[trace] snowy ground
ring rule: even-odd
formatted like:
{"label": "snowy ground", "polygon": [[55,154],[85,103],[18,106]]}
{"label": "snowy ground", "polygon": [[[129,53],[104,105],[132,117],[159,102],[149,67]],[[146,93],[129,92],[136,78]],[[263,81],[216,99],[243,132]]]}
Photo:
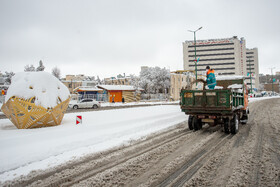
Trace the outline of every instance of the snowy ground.
{"label": "snowy ground", "polygon": [[[159,106],[144,107],[103,111],[85,112],[81,113],[83,117],[83,125],[75,125],[75,117],[80,113],[71,114],[66,114],[64,119],[61,125],[56,127],[24,130],[19,130],[7,119],[0,120],[0,147],[1,151],[0,158],[0,182],[11,180],[21,175],[25,175],[34,170],[45,169],[56,166],[67,161],[80,158],[85,155],[109,149],[113,147],[128,143],[132,140],[140,139],[150,134],[167,128],[184,121],[188,118],[185,114],[181,112],[179,105],[163,105]],[[267,99],[276,98],[274,97],[264,97],[260,98],[249,98],[250,103]],[[121,103],[110,104],[114,106],[127,105]],[[127,103],[131,105],[137,105],[137,103]]]}
{"label": "snowy ground", "polygon": [[249,102],[253,102],[263,100],[271,99],[276,98],[280,98],[280,96],[275,96],[271,97],[259,97],[249,98]]}
{"label": "snowy ground", "polygon": [[180,102],[178,101],[170,101],[172,102],[168,101],[142,101],[140,102],[134,102],[124,103],[120,102],[116,103],[111,103],[107,102],[105,103],[101,103],[101,107],[114,106],[128,106],[143,105],[148,105],[163,104],[175,104]]}
{"label": "snowy ground", "polygon": [[142,138],[149,134],[169,127],[184,121],[188,118],[185,114],[180,111],[180,107],[176,105],[163,105],[159,106],[143,107],[136,108],[88,112],[81,113],[84,122],[80,125],[76,125],[75,122],[77,113],[73,114],[66,114],[60,126],[36,129],[18,129],[7,119],[0,120],[0,181],[4,181],[13,179],[21,175],[25,175],[33,170],[44,169],[58,165],[62,163],[73,159],[77,159],[87,154],[97,152],[111,148],[118,145],[125,144],[130,141]]}
{"label": "snowy ground", "polygon": [[249,119],[247,125],[239,125],[239,131],[236,135],[224,134],[222,126],[210,127],[206,125],[200,130],[195,132],[188,130],[186,122],[178,124],[152,134],[143,139],[134,142],[130,142],[128,146],[123,146],[111,149],[107,151],[89,155],[80,159],[75,162],[67,162],[56,167],[41,171],[33,172],[28,176],[24,176],[5,183],[0,182],[0,186],[28,186],[32,187],[43,186],[138,186],[146,187],[159,186],[280,186],[280,164],[279,160],[280,156],[280,123],[280,98],[273,99],[254,99],[249,103],[250,111]]}

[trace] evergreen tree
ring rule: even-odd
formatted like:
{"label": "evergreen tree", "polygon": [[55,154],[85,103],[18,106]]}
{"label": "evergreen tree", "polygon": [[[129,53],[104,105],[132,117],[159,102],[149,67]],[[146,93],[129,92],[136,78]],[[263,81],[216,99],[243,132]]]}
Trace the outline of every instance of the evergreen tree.
{"label": "evergreen tree", "polygon": [[37,71],[44,71],[45,67],[43,64],[42,60],[39,61],[39,65],[36,70]]}

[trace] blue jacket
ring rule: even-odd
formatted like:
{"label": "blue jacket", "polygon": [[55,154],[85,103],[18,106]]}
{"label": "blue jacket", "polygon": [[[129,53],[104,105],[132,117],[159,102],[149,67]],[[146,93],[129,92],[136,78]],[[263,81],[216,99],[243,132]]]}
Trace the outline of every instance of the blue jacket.
{"label": "blue jacket", "polygon": [[216,85],[216,80],[215,76],[214,71],[215,70],[211,69],[209,71],[208,69],[207,75],[207,79],[206,79],[208,87],[210,88],[208,89],[214,89],[214,88]]}

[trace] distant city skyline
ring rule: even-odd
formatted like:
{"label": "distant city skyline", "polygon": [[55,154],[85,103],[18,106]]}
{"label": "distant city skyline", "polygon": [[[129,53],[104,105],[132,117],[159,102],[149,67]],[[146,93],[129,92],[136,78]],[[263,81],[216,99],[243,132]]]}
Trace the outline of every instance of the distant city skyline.
{"label": "distant city skyline", "polygon": [[37,67],[41,59],[46,67],[45,71],[50,72],[56,66],[61,69],[61,73],[63,77],[67,74],[84,74],[90,76],[110,77],[125,73],[138,75],[142,66],[159,67],[166,67],[172,71],[183,69],[183,48],[182,43],[187,40],[193,40],[193,34],[187,30],[195,30],[202,26],[203,28],[197,32],[197,40],[224,38],[235,36],[246,38],[246,48],[258,48],[260,73],[267,74],[271,73],[270,67],[275,67],[274,72],[280,71],[280,64],[276,55],[280,49],[280,24],[278,20],[280,13],[278,9],[280,2],[276,0],[252,0],[244,1],[240,0],[186,1],[181,0],[167,1],[134,1],[124,0],[116,1],[112,0],[82,1],[64,0],[60,1],[11,0],[0,2],[0,72],[11,71],[15,72],[23,71],[25,65],[32,64]]}

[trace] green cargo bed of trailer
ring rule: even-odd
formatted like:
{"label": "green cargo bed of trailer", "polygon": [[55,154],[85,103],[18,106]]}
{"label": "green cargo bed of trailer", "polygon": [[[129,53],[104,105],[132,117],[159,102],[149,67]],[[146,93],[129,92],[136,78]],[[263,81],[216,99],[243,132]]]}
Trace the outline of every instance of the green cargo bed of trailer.
{"label": "green cargo bed of trailer", "polygon": [[216,90],[182,90],[181,93],[181,107],[182,111],[188,114],[208,114],[227,115],[231,115],[234,111],[244,107],[244,98],[243,93],[236,92],[230,89],[218,89]]}
{"label": "green cargo bed of trailer", "polygon": [[[190,115],[189,120],[189,128],[192,129],[197,130],[201,129],[203,124],[209,124],[211,125],[222,124],[226,133],[232,132],[234,134],[238,131],[238,127],[240,120],[245,121],[249,118],[247,116],[248,112],[247,108],[248,104],[248,93],[247,88],[244,82],[244,78],[243,77],[239,79],[225,80],[217,80],[217,86],[223,89],[206,90],[202,90],[182,89],[180,95],[181,99],[180,102],[181,110],[188,115]],[[238,85],[242,87],[240,89],[234,88],[230,88],[229,89],[230,85]]]}

